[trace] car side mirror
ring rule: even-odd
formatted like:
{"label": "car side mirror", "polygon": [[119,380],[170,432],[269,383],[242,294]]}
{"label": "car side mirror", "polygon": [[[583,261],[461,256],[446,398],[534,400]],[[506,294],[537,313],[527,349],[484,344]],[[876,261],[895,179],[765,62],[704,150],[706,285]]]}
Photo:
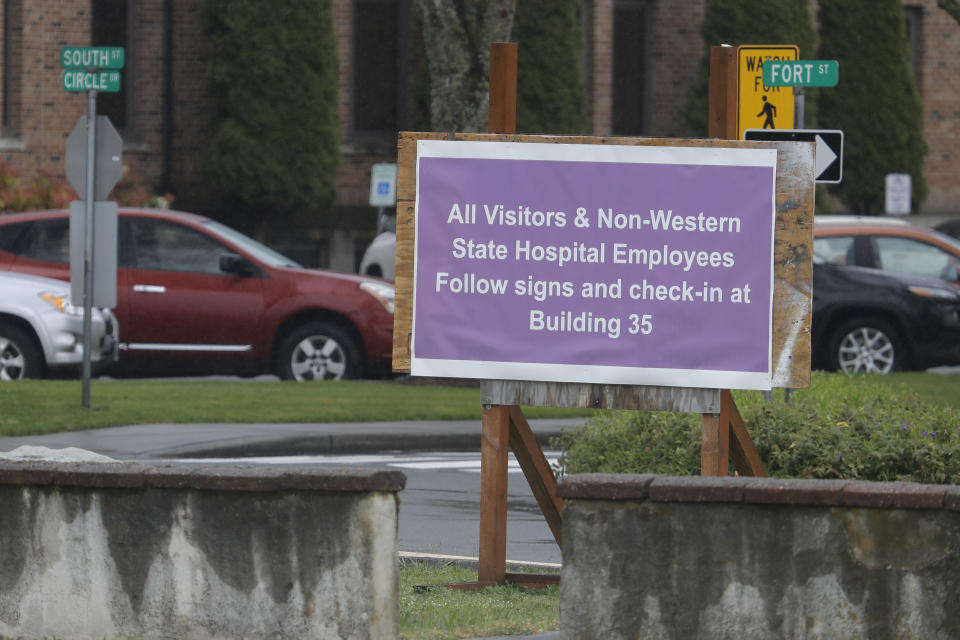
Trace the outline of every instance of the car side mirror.
{"label": "car side mirror", "polygon": [[254,269],[248,260],[239,254],[230,253],[220,255],[219,262],[220,270],[225,273],[241,277],[245,277],[253,275]]}

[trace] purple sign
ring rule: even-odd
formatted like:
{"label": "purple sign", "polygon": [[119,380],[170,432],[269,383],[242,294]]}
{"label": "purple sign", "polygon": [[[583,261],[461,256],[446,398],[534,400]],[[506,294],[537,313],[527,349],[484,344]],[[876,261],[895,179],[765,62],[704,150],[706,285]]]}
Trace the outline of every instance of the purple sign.
{"label": "purple sign", "polygon": [[658,147],[435,141],[418,142],[414,307],[411,371],[416,375],[704,387],[770,389],[771,372],[772,258],[776,151],[732,148]]}

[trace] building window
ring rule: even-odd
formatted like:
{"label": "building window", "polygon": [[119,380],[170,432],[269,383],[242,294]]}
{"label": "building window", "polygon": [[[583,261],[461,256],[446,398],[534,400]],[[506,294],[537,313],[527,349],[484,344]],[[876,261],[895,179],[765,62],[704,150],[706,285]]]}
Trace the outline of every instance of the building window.
{"label": "building window", "polygon": [[98,92],[97,103],[97,111],[99,115],[106,115],[122,135],[133,130],[133,47],[132,27],[135,8],[135,0],[97,0],[92,2],[91,45],[99,46],[123,47],[125,51],[125,65],[121,72],[121,83],[119,92]]}
{"label": "building window", "polygon": [[405,119],[409,77],[407,44],[410,4],[408,0],[355,0],[353,7],[352,123],[354,134],[361,136],[384,134],[394,135]]}
{"label": "building window", "polygon": [[644,133],[646,119],[645,108],[645,88],[647,72],[648,11],[645,0],[616,0],[614,7],[613,34],[613,105],[612,126],[614,135],[639,135]]}
{"label": "building window", "polygon": [[922,25],[923,8],[919,6],[904,6],[907,37],[910,60],[914,74],[918,90],[922,89],[922,72],[923,50]]}
{"label": "building window", "polygon": [[22,36],[23,32],[22,17],[22,0],[4,0],[2,17],[3,21],[2,29],[3,39],[2,52],[3,58],[1,71],[2,77],[2,97],[0,121],[0,136],[14,138],[20,136],[20,84],[22,69]]}

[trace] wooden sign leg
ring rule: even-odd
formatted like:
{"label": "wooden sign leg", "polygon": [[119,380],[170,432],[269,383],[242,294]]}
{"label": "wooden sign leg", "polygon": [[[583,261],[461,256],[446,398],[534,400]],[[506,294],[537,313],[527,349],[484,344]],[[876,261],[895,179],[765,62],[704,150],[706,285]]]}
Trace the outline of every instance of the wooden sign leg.
{"label": "wooden sign leg", "polygon": [[481,483],[478,582],[480,587],[504,583],[506,572],[506,538],[510,407],[497,405],[483,407],[481,445]]}
{"label": "wooden sign leg", "polygon": [[730,455],[733,460],[735,469],[743,476],[764,477],[768,476],[759,454],[747,431],[746,427],[737,407],[729,390],[721,390],[721,412],[726,405],[729,421],[731,438],[730,443]]}
{"label": "wooden sign leg", "polygon": [[720,414],[702,414],[702,435],[701,476],[728,476],[731,457],[738,474],[746,476],[767,477],[767,473],[729,390],[721,390]]}
{"label": "wooden sign leg", "polygon": [[523,413],[519,406],[510,406],[510,446],[527,480],[533,494],[558,545],[562,547],[562,523],[561,514],[564,500],[556,495],[556,480],[552,470]]}
{"label": "wooden sign leg", "polygon": [[728,476],[729,462],[729,439],[730,433],[728,409],[721,397],[720,414],[702,414],[701,476]]}

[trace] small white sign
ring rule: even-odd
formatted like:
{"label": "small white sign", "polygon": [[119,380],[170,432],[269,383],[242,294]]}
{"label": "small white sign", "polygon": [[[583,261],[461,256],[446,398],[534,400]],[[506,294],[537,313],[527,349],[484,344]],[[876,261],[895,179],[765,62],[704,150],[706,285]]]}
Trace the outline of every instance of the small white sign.
{"label": "small white sign", "polygon": [[906,215],[911,213],[911,201],[912,179],[910,174],[899,173],[901,174],[887,174],[885,178],[885,209],[887,214],[896,215]]}
{"label": "small white sign", "polygon": [[377,207],[393,207],[396,203],[397,164],[392,163],[379,163],[373,165],[371,169],[371,178],[369,202],[370,206]]}

